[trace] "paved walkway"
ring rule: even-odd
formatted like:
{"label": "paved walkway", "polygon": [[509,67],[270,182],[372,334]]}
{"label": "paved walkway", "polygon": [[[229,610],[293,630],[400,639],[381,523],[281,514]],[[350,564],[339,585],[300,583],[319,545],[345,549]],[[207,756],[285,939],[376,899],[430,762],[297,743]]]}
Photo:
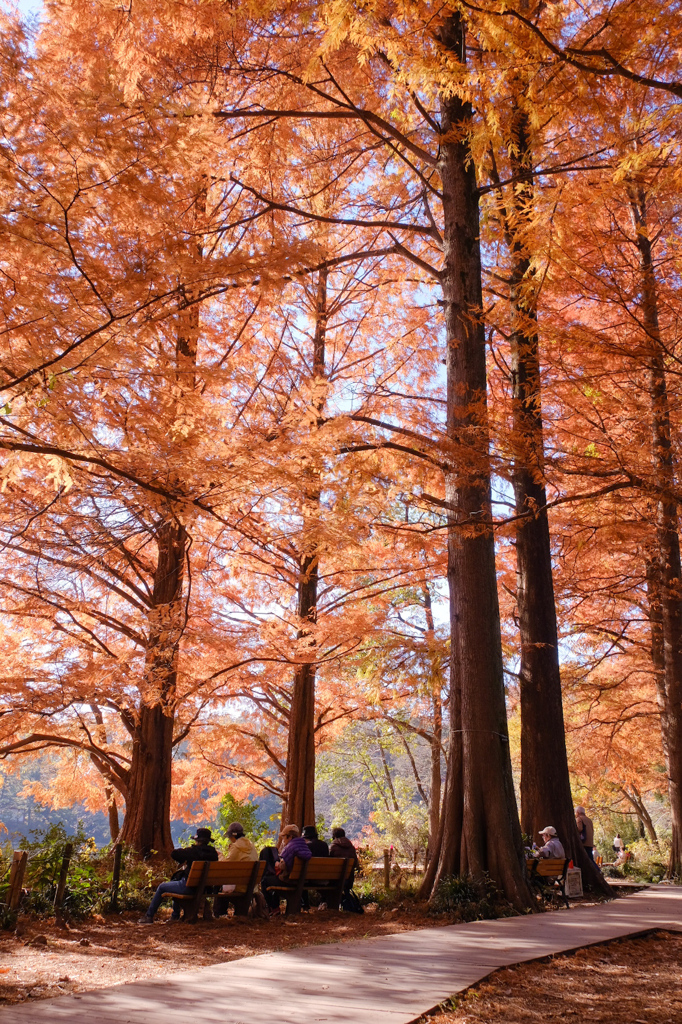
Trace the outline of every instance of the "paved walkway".
{"label": "paved walkway", "polygon": [[296,1024],[318,1022],[329,1024],[407,1024],[451,995],[479,981],[496,968],[656,928],[682,931],[682,887],[653,887],[628,897],[590,908],[577,907],[543,915],[426,929],[354,942],[307,947],[287,952],[261,955],[160,978],[102,989],[79,996],[66,996],[0,1010],[0,1024],[61,1024],[190,1024]]}

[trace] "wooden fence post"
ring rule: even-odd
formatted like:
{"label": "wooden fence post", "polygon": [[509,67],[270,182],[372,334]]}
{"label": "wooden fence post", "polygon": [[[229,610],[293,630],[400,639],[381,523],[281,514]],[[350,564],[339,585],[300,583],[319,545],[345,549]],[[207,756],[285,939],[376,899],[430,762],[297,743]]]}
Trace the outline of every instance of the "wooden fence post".
{"label": "wooden fence post", "polygon": [[57,921],[62,920],[62,906],[65,890],[69,866],[73,850],[73,844],[67,843],[64,848],[61,868],[54,901],[54,908],[56,913]]}
{"label": "wooden fence post", "polygon": [[112,885],[110,905],[110,909],[113,913],[118,911],[118,892],[120,880],[121,864],[123,846],[121,843],[117,843],[114,848],[114,859],[112,877]]}
{"label": "wooden fence post", "polygon": [[26,851],[14,851],[11,866],[8,893],[7,897],[9,910],[12,911],[17,910],[20,900],[28,855]]}
{"label": "wooden fence post", "polygon": [[389,850],[385,848],[383,852],[384,868],[384,886],[387,891],[390,889],[390,865]]}

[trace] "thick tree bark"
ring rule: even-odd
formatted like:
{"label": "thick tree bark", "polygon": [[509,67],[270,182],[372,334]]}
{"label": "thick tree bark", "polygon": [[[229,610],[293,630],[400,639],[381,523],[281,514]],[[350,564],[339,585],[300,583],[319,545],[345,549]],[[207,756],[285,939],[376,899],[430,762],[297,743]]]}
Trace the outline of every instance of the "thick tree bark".
{"label": "thick tree bark", "polygon": [[119,839],[144,855],[168,856],[173,847],[170,828],[171,773],[178,650],[184,622],[184,610],[182,600],[186,539],[185,528],[173,519],[161,524],[157,534],[158,556],[153,589],[153,603],[149,618],[149,632],[144,677],[133,745],[129,781],[126,815]]}
{"label": "thick tree bark", "polygon": [[671,435],[670,410],[666,379],[665,354],[660,331],[656,278],[650,237],[648,232],[646,194],[642,188],[631,190],[631,202],[640,258],[642,318],[646,334],[646,345],[651,403],[651,432],[653,473],[657,503],[656,531],[657,539],[658,592],[660,596],[660,635],[663,645],[663,673],[658,679],[663,744],[667,757],[668,783],[672,823],[672,841],[669,874],[674,877],[682,876],[682,571],[677,503],[674,498],[675,472]]}
{"label": "thick tree bark", "polygon": [[105,791],[108,803],[107,807],[108,811],[108,820],[111,843],[117,842],[120,829],[118,809],[113,789],[107,788]]}
{"label": "thick tree bark", "polygon": [[[290,709],[285,784],[285,798],[282,811],[282,824],[296,824],[300,828],[315,824],[315,692],[316,662],[312,661],[298,664],[295,669]],[[298,617],[302,624],[297,637],[302,640],[308,633],[305,623],[316,623],[319,563],[316,540],[313,540],[299,560],[298,599]],[[327,270],[319,272],[318,283],[316,319],[313,354],[313,381],[321,381],[325,374],[325,351],[327,320]],[[319,473],[314,467],[308,474],[304,497],[304,518],[313,519],[319,515],[320,491]],[[321,417],[324,397],[317,399],[317,417]]]}
{"label": "thick tree bark", "polygon": [[[444,811],[445,821],[437,878],[457,870],[482,879],[487,873],[515,906],[522,909],[533,905],[525,876],[524,854],[512,777],[504,690],[500,627],[491,508],[485,336],[482,318],[482,299],[478,191],[467,133],[472,129],[472,108],[458,97],[443,95],[440,101],[442,128],[440,171],[443,189],[444,239],[444,266],[442,277],[447,343],[447,430],[455,469],[448,475],[447,497],[454,507],[448,534],[448,577],[450,586],[452,639],[451,739]],[[439,43],[460,63],[466,62],[465,27],[459,13],[452,13],[439,31]]]}
{"label": "thick tree bark", "polygon": [[[141,700],[134,733],[125,820],[119,839],[144,855],[169,856],[173,847],[170,825],[170,803],[178,653],[186,618],[183,596],[184,572],[188,549],[187,531],[169,508],[166,519],[159,528],[156,535],[158,554],[148,624],[148,635],[144,676],[140,690]],[[188,294],[188,305],[180,315],[176,337],[174,422],[171,434],[181,439],[174,444],[179,448],[186,444],[187,430],[191,433],[191,418],[187,416],[185,398],[191,397],[196,387],[196,371],[200,321],[199,305],[191,302],[192,295]],[[207,195],[205,180],[198,191],[193,206],[194,230],[205,217]],[[201,242],[192,244],[192,257],[200,263],[203,253]],[[181,488],[182,479],[174,482]]]}
{"label": "thick tree bark", "polygon": [[[428,855],[431,860],[437,847],[440,819],[442,783],[441,765],[443,722],[441,687],[441,675],[439,670],[432,670],[432,730],[430,742],[430,778]],[[429,646],[435,641],[435,626],[429,587],[425,584],[422,589],[426,622],[426,631],[425,638]]]}
{"label": "thick tree bark", "polygon": [[515,179],[511,209],[505,217],[507,238],[511,259],[510,301],[512,317],[511,339],[512,399],[515,454],[512,474],[516,511],[517,601],[521,649],[519,676],[521,727],[521,819],[523,831],[534,840],[540,829],[553,824],[569,857],[581,868],[585,885],[610,896],[608,884],[584,850],[575,823],[566,750],[556,614],[544,469],[544,449],[536,285],[526,236],[533,211],[533,167],[529,119],[519,103],[512,114],[510,155],[512,172]]}

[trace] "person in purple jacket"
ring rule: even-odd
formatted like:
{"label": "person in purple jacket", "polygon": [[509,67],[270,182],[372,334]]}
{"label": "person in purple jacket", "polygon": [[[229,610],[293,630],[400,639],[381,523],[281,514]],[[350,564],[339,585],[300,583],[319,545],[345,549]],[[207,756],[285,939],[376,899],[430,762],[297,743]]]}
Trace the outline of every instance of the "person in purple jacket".
{"label": "person in purple jacket", "polygon": [[301,836],[299,828],[292,824],[285,827],[280,834],[277,848],[279,852],[274,864],[274,874],[266,873],[261,884],[262,891],[270,909],[270,915],[274,916],[279,913],[280,891],[272,888],[272,886],[278,884],[280,880],[285,880],[292,868],[296,857],[307,861],[312,855],[309,846]]}

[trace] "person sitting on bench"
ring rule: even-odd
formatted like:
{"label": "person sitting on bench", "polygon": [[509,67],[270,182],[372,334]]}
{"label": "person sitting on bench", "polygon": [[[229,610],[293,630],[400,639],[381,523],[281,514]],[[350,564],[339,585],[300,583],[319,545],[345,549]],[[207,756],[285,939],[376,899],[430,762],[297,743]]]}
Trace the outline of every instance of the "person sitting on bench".
{"label": "person sitting on bench", "polygon": [[[227,829],[226,834],[230,844],[226,862],[254,862],[258,860],[258,853],[253,843],[245,836],[242,824],[234,821]],[[215,897],[213,910],[216,917],[226,915],[229,902],[229,896],[219,894]],[[227,885],[222,887],[222,893],[229,894],[235,891],[235,885]]]}
{"label": "person sitting on bench", "polygon": [[357,852],[351,841],[346,837],[345,830],[339,827],[332,828],[332,845],[330,849],[330,857],[341,857],[351,859],[353,863],[350,874],[344,885],[344,891],[347,895],[353,887],[354,883],[355,873],[360,868]]}
{"label": "person sitting on bench", "polygon": [[539,834],[544,839],[544,845],[532,853],[534,857],[541,858],[565,859],[565,852],[563,846],[557,837],[556,828],[549,826],[542,830]]}
{"label": "person sitting on bench", "polygon": [[[184,867],[175,873],[171,880],[159,885],[146,913],[139,921],[139,924],[151,924],[165,894],[173,894],[182,895],[188,892],[186,881],[194,861],[218,861],[218,853],[212,845],[213,841],[210,828],[198,828],[193,840],[194,844],[190,847],[174,849],[171,855],[173,859]],[[170,921],[177,922],[180,918],[181,900],[173,900],[173,908]],[[204,917],[213,916],[204,905]]]}
{"label": "person sitting on bench", "polygon": [[268,873],[264,875],[261,885],[262,891],[270,909],[271,917],[279,912],[280,895],[278,890],[271,888],[287,877],[293,866],[295,858],[298,857],[302,860],[308,860],[312,855],[309,847],[305,840],[300,836],[299,828],[292,824],[286,826],[280,834],[278,845],[279,856],[274,858],[274,874]]}
{"label": "person sitting on bench", "polygon": [[319,838],[316,826],[304,826],[302,836],[309,848],[313,857],[329,856],[329,848],[326,842]]}

